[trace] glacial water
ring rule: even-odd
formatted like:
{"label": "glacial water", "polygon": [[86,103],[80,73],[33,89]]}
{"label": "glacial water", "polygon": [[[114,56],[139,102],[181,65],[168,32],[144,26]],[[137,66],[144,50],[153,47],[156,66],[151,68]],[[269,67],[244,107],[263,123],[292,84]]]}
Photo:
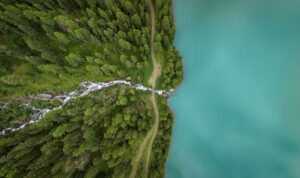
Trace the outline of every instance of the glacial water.
{"label": "glacial water", "polygon": [[184,58],[185,70],[185,76],[183,84],[171,99],[170,104],[175,113],[175,122],[170,153],[166,166],[166,178],[300,178],[300,0],[173,0],[177,28],[175,44]]}

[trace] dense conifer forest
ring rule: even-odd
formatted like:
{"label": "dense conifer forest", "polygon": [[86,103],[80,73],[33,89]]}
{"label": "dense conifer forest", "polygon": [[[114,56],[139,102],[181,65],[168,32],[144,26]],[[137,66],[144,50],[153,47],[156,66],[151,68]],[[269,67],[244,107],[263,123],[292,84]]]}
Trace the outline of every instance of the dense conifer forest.
{"label": "dense conifer forest", "polygon": [[[149,2],[153,4],[155,12],[155,35],[154,46],[161,69],[160,75],[157,81],[157,88],[165,90],[176,88],[182,81],[182,63],[180,55],[173,45],[175,31],[171,0],[36,0],[0,0],[0,131],[10,127],[15,128],[29,121],[36,111],[31,108],[46,108],[51,109],[61,104],[59,100],[45,100],[46,95],[55,96],[69,92],[77,88],[80,83],[84,81],[103,82],[115,80],[124,80],[150,87],[149,81],[153,68],[151,60],[151,47],[150,42],[151,26]],[[141,144],[152,126],[154,117],[150,91],[139,91],[125,85],[115,85],[73,100],[67,104],[61,109],[50,112],[37,122],[14,132],[0,135],[0,177],[15,178],[44,178],[48,177],[67,178],[89,178],[100,177],[128,178],[131,173],[134,160]],[[173,115],[167,104],[168,96],[155,95],[159,112],[159,129],[151,149],[149,170],[145,171],[143,164],[146,159],[146,153],[142,155],[135,177],[159,178],[164,176],[164,166],[168,155],[173,121]],[[42,93],[45,97],[33,97]]]}

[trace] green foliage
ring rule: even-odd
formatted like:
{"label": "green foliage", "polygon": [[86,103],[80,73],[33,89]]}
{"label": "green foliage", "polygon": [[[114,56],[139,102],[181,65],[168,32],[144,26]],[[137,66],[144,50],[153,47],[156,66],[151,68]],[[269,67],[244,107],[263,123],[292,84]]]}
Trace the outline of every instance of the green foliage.
{"label": "green foliage", "polygon": [[11,127],[17,127],[26,122],[30,117],[33,112],[32,112],[30,108],[22,107],[20,107],[18,103],[14,103],[16,104],[9,104],[5,107],[0,109],[0,130]]}
{"label": "green foliage", "polygon": [[61,105],[61,101],[60,101],[56,99],[50,102],[48,101],[44,101],[36,99],[32,99],[29,103],[30,106],[40,109],[45,108],[51,109],[60,105]]}
{"label": "green foliage", "polygon": [[158,88],[165,89],[169,89],[174,88],[180,84],[183,78],[182,70],[183,66],[181,58],[178,51],[173,46],[169,46],[166,51],[159,51],[158,54],[158,59],[162,67],[160,79],[159,77],[158,81]]}
{"label": "green foliage", "polygon": [[[82,175],[87,177],[104,175],[111,177],[116,174],[128,175],[130,170],[128,167],[136,152],[140,143],[151,127],[152,113],[151,103],[148,99],[151,93],[139,92],[132,92],[128,86],[116,86],[111,88],[107,88],[98,93],[91,94],[76,100],[62,110],[55,111],[47,116],[36,124],[27,127],[19,131],[2,137],[0,141],[0,174],[4,177],[10,177],[11,175],[19,177],[29,177],[39,172],[46,172],[48,177],[76,177],[78,171],[82,171]],[[22,114],[25,111],[18,110],[18,116]],[[118,169],[121,167],[127,167],[127,169]]]}
{"label": "green foliage", "polygon": [[[23,96],[28,94],[46,90],[56,93],[65,91],[75,87],[81,82],[86,80],[101,81],[105,81],[115,79],[124,79],[129,78],[138,83],[148,84],[147,77],[141,77],[149,74],[143,72],[149,70],[143,65],[128,65],[131,61],[126,61],[121,62],[120,56],[127,56],[127,60],[129,60],[131,55],[136,56],[136,62],[142,64],[150,61],[148,44],[149,34],[149,25],[145,20],[148,16],[147,1],[133,1],[123,0],[119,2],[117,1],[105,1],[101,3],[94,0],[78,0],[74,1],[64,0],[47,0],[43,1],[37,0],[31,1],[3,1],[0,5],[0,27],[0,82],[7,86],[1,87],[0,98],[4,100],[12,98],[16,96]],[[30,70],[19,73],[19,66],[27,65]],[[94,62],[91,62],[91,58],[94,58]],[[64,82],[67,80],[72,82]]]}
{"label": "green foliage", "polygon": [[172,111],[168,108],[167,103],[165,99],[161,97],[158,97],[158,103],[160,111],[160,121],[159,130],[155,140],[151,151],[152,151],[150,162],[151,164],[149,169],[149,173],[148,177],[153,178],[160,177],[164,177],[165,163],[167,159],[169,149],[171,140],[172,129],[173,123],[173,119],[174,117]]}
{"label": "green foliage", "polygon": [[163,30],[168,31],[170,28],[170,22],[168,16],[164,16],[162,20],[162,24]]}

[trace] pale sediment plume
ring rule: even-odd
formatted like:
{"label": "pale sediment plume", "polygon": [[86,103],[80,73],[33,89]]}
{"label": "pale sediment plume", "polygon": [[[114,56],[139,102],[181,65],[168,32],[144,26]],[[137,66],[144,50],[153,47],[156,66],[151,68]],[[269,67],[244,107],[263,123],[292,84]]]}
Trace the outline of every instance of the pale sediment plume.
{"label": "pale sediment plume", "polygon": [[[77,98],[85,96],[91,93],[92,92],[99,91],[105,88],[115,85],[127,85],[134,89],[144,91],[148,91],[152,92],[153,90],[151,87],[147,87],[141,84],[137,84],[133,85],[131,82],[124,80],[114,80],[116,81],[94,83],[90,81],[86,81],[79,84],[80,87],[81,88],[63,95],[54,96],[51,100],[52,101],[58,98],[61,102],[62,100],[61,105],[60,105],[51,109],[38,109],[34,107],[27,104],[20,105],[20,107],[27,107],[36,112],[31,117],[29,121],[23,124],[16,128],[6,128],[1,131],[0,130],[0,135],[5,135],[9,133],[17,131],[22,129],[29,125],[31,125],[35,123],[41,119],[48,113],[57,110],[61,109],[68,103],[72,100],[76,99]],[[154,92],[159,95],[163,96],[167,96],[174,92],[174,89],[172,89],[168,91],[164,90],[154,90]],[[7,105],[6,103],[2,103],[0,107],[0,109],[4,109]]]}

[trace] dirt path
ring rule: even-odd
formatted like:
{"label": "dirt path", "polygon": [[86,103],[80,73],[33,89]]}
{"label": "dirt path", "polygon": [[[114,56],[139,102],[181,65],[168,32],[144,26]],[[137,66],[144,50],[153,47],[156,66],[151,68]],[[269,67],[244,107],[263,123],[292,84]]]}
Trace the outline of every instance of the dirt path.
{"label": "dirt path", "polygon": [[152,135],[152,128],[147,134],[140,146],[138,152],[136,156],[133,160],[131,164],[132,164],[132,170],[131,168],[130,178],[135,178],[136,176],[137,171],[139,163],[140,160],[143,155],[145,148],[146,147],[148,142]]}
{"label": "dirt path", "polygon": [[[150,83],[152,88],[151,101],[153,109],[154,116],[153,119],[153,125],[149,132],[147,134],[139,148],[137,155],[133,161],[132,164],[132,169],[130,174],[130,178],[135,178],[140,160],[144,153],[147,152],[146,159],[146,161],[143,167],[144,167],[144,173],[145,177],[148,177],[148,171],[150,162],[151,150],[153,143],[158,131],[159,125],[159,113],[156,100],[156,96],[155,92],[157,80],[160,74],[160,66],[158,62],[157,63],[156,55],[154,47],[155,31],[155,13],[153,5],[152,0],[148,0],[151,18],[151,39],[150,43],[151,53],[151,57],[153,66],[153,70],[151,76],[149,80]],[[147,146],[148,150],[146,148]]]}
{"label": "dirt path", "polygon": [[156,88],[156,81],[160,74],[160,66],[158,62],[157,62],[155,50],[154,46],[155,30],[156,32],[155,23],[155,11],[153,5],[152,0],[149,0],[149,4],[151,16],[151,56],[154,68],[152,74],[152,79],[151,83],[152,87],[152,92],[151,99],[153,107],[154,115],[154,121],[152,129],[152,135],[150,139],[149,146],[147,154],[146,161],[144,169],[146,177],[148,176],[148,173],[150,161],[151,152],[153,143],[157,134],[159,127],[159,113],[157,104],[156,100],[156,96],[154,91]]}

